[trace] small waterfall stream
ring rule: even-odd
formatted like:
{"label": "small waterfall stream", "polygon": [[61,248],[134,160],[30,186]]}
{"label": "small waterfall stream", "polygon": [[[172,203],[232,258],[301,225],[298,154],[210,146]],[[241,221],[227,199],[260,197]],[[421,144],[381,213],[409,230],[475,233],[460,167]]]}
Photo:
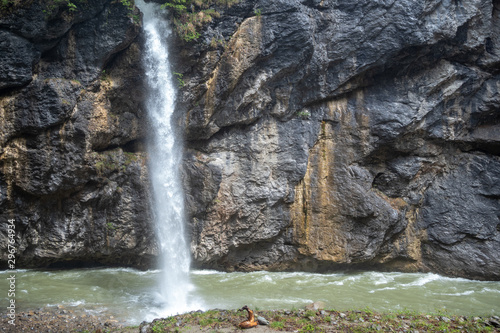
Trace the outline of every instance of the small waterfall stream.
{"label": "small waterfall stream", "polygon": [[142,0],[137,0],[136,4],[143,13],[144,28],[146,39],[143,60],[149,90],[146,103],[147,111],[153,130],[149,144],[149,164],[153,190],[154,208],[158,239],[161,246],[161,260],[160,295],[159,300],[162,305],[162,315],[168,315],[183,312],[197,307],[189,304],[189,294],[194,288],[189,280],[190,257],[189,246],[186,236],[182,186],[180,182],[179,168],[182,151],[182,146],[175,136],[175,130],[171,122],[176,96],[176,91],[168,57],[168,49],[166,41],[171,32],[168,22],[163,16],[166,12],[156,3],[146,3]]}

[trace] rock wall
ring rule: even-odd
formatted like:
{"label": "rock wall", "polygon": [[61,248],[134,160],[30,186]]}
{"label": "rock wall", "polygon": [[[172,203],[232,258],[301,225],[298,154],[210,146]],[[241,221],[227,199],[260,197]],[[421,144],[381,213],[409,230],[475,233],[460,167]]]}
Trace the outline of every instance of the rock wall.
{"label": "rock wall", "polygon": [[432,271],[455,276],[500,280],[500,62],[500,2],[496,0],[453,1],[335,0],[247,0],[228,8],[222,17],[205,29],[198,44],[177,46],[180,51],[175,67],[186,82],[180,93],[178,121],[185,129],[187,146],[185,157],[185,180],[193,253],[196,266],[228,270],[322,270],[354,268],[413,271]]}
{"label": "rock wall", "polygon": [[[182,74],[176,120],[186,140],[183,171],[194,266],[227,270],[306,270],[319,271],[355,268],[433,272],[479,279],[500,280],[500,0],[487,0],[242,0],[229,8],[217,8],[223,15],[205,27],[198,42],[185,43],[178,39],[174,44],[174,71]],[[7,220],[15,220],[18,267],[57,267],[94,264],[151,267],[158,252],[152,224],[146,154],[143,145],[149,129],[142,105],[145,95],[140,64],[141,44],[139,12],[113,0],[77,2],[78,11],[46,0],[4,6],[0,16],[0,238],[1,268],[7,267]]]}
{"label": "rock wall", "polygon": [[142,143],[147,124],[141,105],[144,93],[142,87],[139,12],[116,1],[87,0],[75,2],[77,9],[73,11],[62,2],[46,1],[27,1],[2,8],[0,19],[0,226],[1,269],[7,267],[7,221],[14,219],[16,236],[16,267],[56,267],[101,264],[142,267],[150,267],[157,251],[149,206],[150,202],[146,158]]}

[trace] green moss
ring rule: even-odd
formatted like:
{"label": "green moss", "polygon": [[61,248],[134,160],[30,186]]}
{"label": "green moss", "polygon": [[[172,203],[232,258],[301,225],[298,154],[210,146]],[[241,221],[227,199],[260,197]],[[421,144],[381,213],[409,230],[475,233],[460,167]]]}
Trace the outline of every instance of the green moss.
{"label": "green moss", "polygon": [[304,317],[308,318],[310,317],[314,317],[316,316],[316,312],[312,310],[307,310],[304,315]]}
{"label": "green moss", "polygon": [[207,326],[211,326],[216,323],[219,322],[216,318],[204,318],[206,319],[202,319],[199,321],[199,325],[203,327]]}
{"label": "green moss", "polygon": [[139,156],[137,154],[130,152],[124,152],[125,161],[124,162],[125,166],[129,166],[130,164],[139,160]]}
{"label": "green moss", "polygon": [[368,307],[367,307],[363,309],[364,313],[369,316],[371,316],[375,313]]}
{"label": "green moss", "polygon": [[284,329],[285,325],[284,322],[278,321],[274,321],[270,323],[270,327],[273,329],[280,330]]}
{"label": "green moss", "polygon": [[106,229],[112,231],[116,229],[116,227],[112,224],[114,223],[109,222],[107,223],[106,224]]}
{"label": "green moss", "polygon": [[301,328],[299,331],[299,333],[321,333],[326,331],[324,329],[313,324],[309,323]]}
{"label": "green moss", "polygon": [[111,82],[110,78],[108,74],[107,72],[106,74],[106,70],[102,70],[100,77],[100,80],[103,81],[107,82]]}
{"label": "green moss", "polygon": [[309,323],[309,319],[306,319],[302,318],[297,320],[296,319],[296,323],[302,326],[303,325],[305,325]]}
{"label": "green moss", "polygon": [[[428,315],[406,310],[392,313],[377,313],[370,309],[366,308],[360,311],[356,310],[344,311],[343,314],[335,310],[329,310],[323,315],[317,315],[310,320],[304,318],[306,311],[302,310],[296,311],[258,311],[258,314],[270,320],[269,329],[277,331],[293,331],[303,333],[346,332],[385,332],[398,331],[443,332],[485,332],[498,331],[488,325],[486,320],[482,319],[448,316],[449,320],[444,320],[442,315]],[[155,320],[151,325],[153,332],[184,332],[188,330],[198,330],[205,332],[220,331],[224,329],[237,330],[238,323],[246,319],[246,313],[238,310],[228,311],[213,310],[205,312],[194,312],[163,319]]]}
{"label": "green moss", "polygon": [[92,160],[97,173],[100,176],[104,176],[117,171],[121,172],[126,170],[126,162],[130,160],[130,164],[135,157],[136,156],[132,156],[124,154],[121,149],[114,150],[101,153],[94,152],[91,155]]}
{"label": "green moss", "polygon": [[308,111],[299,111],[298,113],[297,111],[297,116],[303,119],[309,119],[311,115],[312,114]]}
{"label": "green moss", "polygon": [[215,49],[216,48],[220,46],[225,49],[227,45],[226,41],[223,39],[217,39],[214,37],[212,37],[211,42],[210,40],[209,46]]}
{"label": "green moss", "polygon": [[20,8],[27,7],[32,4],[33,0],[4,0],[0,0],[0,17],[5,16],[15,11]]}
{"label": "green moss", "polygon": [[157,333],[161,332],[165,332],[167,328],[166,323],[162,321],[161,321],[154,323],[152,327],[152,332]]}

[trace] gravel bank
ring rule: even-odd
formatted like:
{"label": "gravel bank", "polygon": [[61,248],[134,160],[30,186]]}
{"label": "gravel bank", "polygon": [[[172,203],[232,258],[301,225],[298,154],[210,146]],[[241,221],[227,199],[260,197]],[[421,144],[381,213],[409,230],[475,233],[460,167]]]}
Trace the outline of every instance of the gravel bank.
{"label": "gravel bank", "polygon": [[[415,333],[428,332],[500,332],[500,320],[499,316],[483,317],[452,316],[444,314],[419,314],[407,311],[392,313],[375,313],[367,309],[360,311],[311,310],[301,309],[299,310],[279,310],[257,311],[256,314],[265,318],[269,321],[269,325],[260,325],[249,330],[249,333],[269,333],[282,331],[286,332],[307,333],[352,332],[411,332]],[[139,326],[134,327],[121,325],[113,316],[99,316],[75,314],[70,310],[59,309],[45,310],[16,313],[15,326],[8,324],[8,317],[3,313],[0,328],[0,332],[32,332],[43,333],[47,332],[124,333],[133,333],[181,332],[185,333],[242,332],[236,325],[247,318],[245,312],[234,310],[211,310],[204,312],[199,311],[155,320],[151,322],[144,322]]]}
{"label": "gravel bank", "polygon": [[137,331],[137,327],[133,330],[124,327],[112,316],[100,316],[81,314],[77,314],[71,310],[61,309],[43,309],[17,313],[14,320],[15,326],[9,323],[10,319],[6,314],[2,314],[2,321],[0,325],[0,332],[10,332],[14,333],[21,332],[34,332],[38,333],[47,332],[103,332],[132,332]]}

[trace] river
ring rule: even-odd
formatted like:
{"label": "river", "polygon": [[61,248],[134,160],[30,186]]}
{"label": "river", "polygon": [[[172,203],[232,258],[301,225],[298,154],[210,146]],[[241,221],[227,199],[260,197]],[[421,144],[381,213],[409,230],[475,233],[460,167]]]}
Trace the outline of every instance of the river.
{"label": "river", "polygon": [[[476,281],[458,278],[449,278],[430,273],[390,273],[368,272],[324,274],[255,272],[251,273],[228,273],[213,271],[195,270],[190,272],[191,288],[188,292],[190,304],[197,304],[196,308],[203,310],[216,308],[223,309],[235,309],[246,305],[258,309],[299,309],[314,301],[325,301],[327,309],[344,310],[369,308],[376,311],[390,311],[411,310],[421,312],[435,312],[444,311],[449,314],[472,315],[500,315],[500,282]],[[0,290],[8,291],[8,276],[16,274],[16,311],[23,311],[44,308],[61,308],[87,314],[112,316],[121,322],[132,325],[162,316],[164,305],[158,292],[157,281],[161,274],[159,270],[141,271],[130,269],[105,268],[49,271],[28,270],[0,271]],[[5,291],[1,303],[7,304],[9,297]]]}
{"label": "river", "polygon": [[[157,4],[138,0],[137,4],[144,13],[145,49],[143,62],[149,88],[146,106],[153,131],[149,140],[150,169],[155,207],[154,213],[162,255],[161,270],[140,271],[132,269],[89,269],[46,271],[36,270],[0,271],[0,289],[3,293],[0,297],[4,311],[11,300],[15,299],[16,311],[56,308],[94,315],[112,316],[119,321],[132,325],[166,315],[176,311],[218,309],[235,309],[247,305],[254,309],[298,309],[314,301],[324,301],[328,309],[343,310],[369,308],[377,312],[411,310],[421,312],[445,311],[450,314],[473,315],[500,315],[500,282],[484,282],[442,277],[435,274],[384,273],[370,272],[342,273],[331,274],[254,272],[250,273],[228,273],[198,270],[189,271],[190,257],[189,248],[184,229],[183,195],[178,172],[182,149],[181,142],[175,136],[175,130],[171,120],[175,103],[175,92],[174,81],[168,58],[167,36],[171,33],[167,22]],[[15,298],[8,295],[10,284],[8,278],[15,274]]]}

